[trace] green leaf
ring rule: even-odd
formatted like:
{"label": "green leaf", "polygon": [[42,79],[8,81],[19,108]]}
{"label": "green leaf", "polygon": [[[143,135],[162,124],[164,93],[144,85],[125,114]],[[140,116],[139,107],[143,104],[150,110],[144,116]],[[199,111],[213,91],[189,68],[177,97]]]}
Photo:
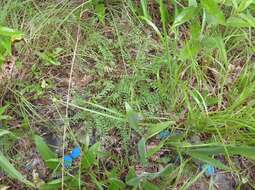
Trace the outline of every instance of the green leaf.
{"label": "green leaf", "polygon": [[120,180],[116,178],[110,178],[109,181],[110,185],[108,189],[111,190],[124,190],[125,188],[125,184]]}
{"label": "green leaf", "polygon": [[0,52],[0,67],[4,62],[5,58]]}
{"label": "green leaf", "polygon": [[3,114],[5,113],[7,108],[9,105],[5,105],[7,106],[0,107],[0,122],[2,120],[6,120],[12,118],[10,116],[6,115]]}
{"label": "green leaf", "polygon": [[[62,178],[58,178],[60,179],[56,179],[48,182],[40,186],[40,190],[53,190],[61,188],[62,184]],[[65,182],[66,182],[68,178],[65,177]]]}
{"label": "green leaf", "polygon": [[170,164],[164,168],[160,170],[161,171],[155,173],[151,173],[145,172],[138,176],[135,173],[134,169],[132,167],[129,171],[127,178],[127,185],[134,186],[134,187],[138,186],[141,182],[141,181],[148,180],[153,180],[160,177],[166,177],[173,173],[173,166]]}
{"label": "green leaf", "polygon": [[47,166],[51,169],[55,169],[57,167],[58,163],[54,162],[52,162],[52,160],[57,159],[57,155],[51,150],[45,142],[43,138],[37,135],[36,136],[35,134],[34,139],[36,146],[38,152],[42,158],[45,162]]}
{"label": "green leaf", "polygon": [[[250,159],[255,160],[255,147],[245,146],[233,146],[227,145],[223,146],[218,145],[218,146],[207,147],[197,148],[190,149],[185,152],[188,154],[197,153],[204,154],[209,156],[223,154],[225,155],[228,154],[232,156],[233,155],[240,155],[246,157]],[[227,149],[227,153],[226,151]]]}
{"label": "green leaf", "polygon": [[254,1],[255,0],[242,0],[237,9],[238,12],[241,12],[248,8]]}
{"label": "green leaf", "polygon": [[23,174],[22,174],[14,168],[14,167],[3,154],[0,150],[0,166],[6,174],[15,179],[28,185],[33,187],[34,185],[29,181],[25,179]]}
{"label": "green leaf", "polygon": [[173,121],[169,121],[167,122],[162,122],[154,125],[148,128],[148,130],[145,136],[146,140],[147,140],[152,137],[156,135],[165,129],[169,127],[175,123]]}
{"label": "green leaf", "polygon": [[2,129],[0,129],[0,137],[6,135],[8,135],[14,138],[14,139],[18,139],[19,138],[10,131]]}
{"label": "green leaf", "polygon": [[205,162],[218,168],[226,170],[228,170],[230,169],[219,161],[212,158],[210,158],[214,155],[218,155],[220,154],[233,156],[231,155],[240,155],[250,159],[255,160],[255,156],[254,151],[255,153],[255,147],[241,146],[228,146],[230,145],[222,146],[205,147],[201,148],[196,148],[185,151],[188,154],[192,156],[192,157]]}
{"label": "green leaf", "polygon": [[10,105],[8,105],[0,107],[0,115],[3,115],[8,107]]}
{"label": "green leaf", "polygon": [[174,27],[176,27],[192,19],[196,16],[197,16],[199,12],[197,7],[192,6],[190,7],[184,8],[181,12],[181,13],[177,15],[174,21],[173,26]]}
{"label": "green leaf", "polygon": [[190,25],[191,39],[196,41],[200,41],[201,26],[199,22],[197,20],[191,23],[193,24]]}
{"label": "green leaf", "polygon": [[153,184],[146,180],[142,182],[142,188],[145,190],[160,190],[159,187]]}
{"label": "green leaf", "polygon": [[135,177],[128,180],[127,179],[127,183],[126,181],[127,185],[136,187],[137,186],[139,185],[142,179],[141,177],[137,176]]}
{"label": "green leaf", "polygon": [[12,53],[11,39],[8,37],[1,37],[0,41],[0,45],[4,50],[4,55],[6,52],[7,55],[11,55]]}
{"label": "green leaf", "polygon": [[23,33],[20,32],[10,28],[2,26],[0,26],[0,36],[10,37],[12,41],[17,40],[21,40],[23,37]]}
{"label": "green leaf", "polygon": [[105,6],[103,2],[101,3],[96,3],[95,8],[96,14],[100,22],[104,24],[105,22]]}
{"label": "green leaf", "polygon": [[229,168],[225,165],[219,161],[210,157],[206,154],[200,152],[192,151],[193,152],[188,152],[189,155],[194,158],[202,161],[216,167],[220,169],[227,170],[229,170]]}
{"label": "green leaf", "polygon": [[138,153],[139,151],[140,160],[143,166],[146,166],[147,165],[146,150],[146,144],[145,146],[146,141],[145,138],[142,138],[138,143]]}
{"label": "green leaf", "polygon": [[245,14],[243,13],[242,12],[239,16],[247,22],[249,23],[250,27],[255,27],[255,18],[249,13]]}
{"label": "green leaf", "polygon": [[180,58],[183,60],[192,59],[190,60],[195,60],[195,59],[199,52],[201,48],[201,42],[200,37],[201,27],[199,22],[195,21],[194,23],[193,21],[190,27],[191,35],[191,39],[186,42],[180,52]]}
{"label": "green leaf", "polygon": [[87,150],[84,151],[83,157],[81,163],[81,167],[85,169],[87,169],[94,165],[95,164],[97,160],[97,156],[100,150],[100,144],[99,142],[97,143],[92,146]]}
{"label": "green leaf", "polygon": [[218,49],[219,51],[220,58],[225,62],[223,63],[227,63],[228,62],[227,53],[225,46],[225,44],[222,38],[223,37],[217,36],[213,37],[209,36],[211,37],[205,37],[202,42],[205,48],[210,49],[208,50]]}
{"label": "green leaf", "polygon": [[55,65],[57,66],[61,65],[60,61],[58,60],[57,55],[56,55],[52,53],[47,52],[41,53],[39,52],[37,53],[40,58],[45,64],[47,66],[51,65]]}
{"label": "green leaf", "polygon": [[226,147],[227,149],[229,154],[232,155],[240,155],[250,159],[255,160],[255,147],[243,146],[228,146]]}
{"label": "green leaf", "polygon": [[166,177],[171,174],[172,174],[173,170],[173,166],[170,164],[166,166],[166,167],[162,169],[158,172],[154,173],[150,173],[146,172],[141,174],[142,175],[138,176],[144,179],[153,180],[160,177]]}
{"label": "green leaf", "polygon": [[159,145],[156,146],[156,147],[149,149],[146,153],[146,158],[149,158],[156,153],[159,152],[164,145],[164,142],[160,142]]}
{"label": "green leaf", "polygon": [[196,39],[192,39],[188,41],[187,41],[183,48],[181,50],[180,54],[180,58],[183,60],[191,59],[195,59],[201,48],[200,43],[200,41]]}
{"label": "green leaf", "polygon": [[188,3],[189,7],[192,6],[197,7],[197,5],[198,5],[196,0],[189,0],[189,5]]}
{"label": "green leaf", "polygon": [[98,181],[96,176],[92,173],[91,172],[90,176],[92,180],[93,183],[96,184],[97,188],[95,189],[100,190],[104,190],[103,185],[103,183]]}
{"label": "green leaf", "polygon": [[223,13],[218,6],[217,2],[214,0],[201,0],[201,4],[202,6],[211,17],[213,17],[218,24],[224,24],[225,22],[225,18]]}
{"label": "green leaf", "polygon": [[163,0],[159,0],[159,4],[160,14],[162,26],[163,26],[164,34],[167,35],[167,25],[168,15],[169,17],[167,7]]}
{"label": "green leaf", "polygon": [[241,28],[246,27],[250,27],[250,24],[241,18],[239,17],[234,16],[229,18],[228,17],[226,24],[227,26]]}
{"label": "green leaf", "polygon": [[227,52],[226,49],[224,41],[222,37],[218,36],[214,38],[216,39],[215,40],[218,50],[219,48],[220,55],[225,64],[228,62]]}
{"label": "green leaf", "polygon": [[10,131],[6,130],[0,129],[0,137],[11,133]]}
{"label": "green leaf", "polygon": [[2,120],[6,120],[12,118],[10,116],[6,115],[0,115],[0,122]]}
{"label": "green leaf", "polygon": [[140,132],[139,127],[139,122],[141,118],[139,114],[132,109],[130,105],[126,102],[125,103],[125,107],[126,109],[128,122],[130,127],[135,130],[135,131],[139,133]]}
{"label": "green leaf", "polygon": [[135,170],[133,167],[131,167],[128,172],[126,179],[126,184],[132,186],[136,187],[137,186],[139,185],[141,178],[140,178],[136,175]]}

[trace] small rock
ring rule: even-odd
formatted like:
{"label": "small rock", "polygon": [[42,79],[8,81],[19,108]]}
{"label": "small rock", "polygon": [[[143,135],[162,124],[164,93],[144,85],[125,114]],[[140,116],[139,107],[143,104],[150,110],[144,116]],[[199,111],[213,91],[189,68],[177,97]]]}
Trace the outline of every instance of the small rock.
{"label": "small rock", "polygon": [[208,179],[204,178],[206,177],[201,177],[200,179],[193,184],[192,185],[188,190],[208,190],[209,188],[209,184]]}
{"label": "small rock", "polygon": [[200,138],[198,135],[192,135],[190,138],[190,142],[194,144],[198,144],[201,143],[201,139]]}
{"label": "small rock", "polygon": [[236,181],[233,176],[229,175],[231,174],[221,173],[217,173],[215,177],[215,184],[217,185],[218,189],[223,190],[235,190],[236,188]]}

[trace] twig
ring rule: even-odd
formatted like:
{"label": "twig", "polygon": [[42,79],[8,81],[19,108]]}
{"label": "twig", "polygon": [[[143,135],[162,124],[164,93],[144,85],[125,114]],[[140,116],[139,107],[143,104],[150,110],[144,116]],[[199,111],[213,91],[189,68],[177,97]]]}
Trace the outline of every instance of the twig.
{"label": "twig", "polygon": [[[72,82],[72,77],[74,65],[76,57],[78,46],[79,41],[80,37],[80,28],[79,25],[77,30],[76,41],[75,48],[74,50],[72,59],[71,64],[69,79],[68,86],[67,97],[66,104],[65,117],[65,121],[63,131],[63,137],[62,141],[63,145],[62,150],[62,158],[63,163],[64,163],[65,145],[66,135],[67,127],[69,126],[69,122],[68,118],[69,116],[68,112],[69,108],[70,95]],[[62,166],[62,190],[64,190],[64,173],[65,171],[64,164]]]}

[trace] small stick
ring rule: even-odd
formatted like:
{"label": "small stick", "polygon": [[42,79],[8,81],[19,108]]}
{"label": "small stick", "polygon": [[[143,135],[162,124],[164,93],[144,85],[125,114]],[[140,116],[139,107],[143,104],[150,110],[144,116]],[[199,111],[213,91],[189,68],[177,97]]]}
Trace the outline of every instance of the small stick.
{"label": "small stick", "polygon": [[[66,103],[65,120],[63,132],[63,140],[62,155],[63,163],[64,163],[65,145],[66,135],[67,127],[69,126],[69,122],[68,118],[69,114],[68,113],[69,107],[70,97],[72,82],[72,77],[74,65],[78,48],[79,41],[80,37],[80,29],[79,25],[77,30],[76,41],[75,48],[74,50],[72,59],[71,64],[69,79],[68,85],[67,98]],[[62,190],[64,190],[64,174],[65,170],[64,165],[62,165]]]}

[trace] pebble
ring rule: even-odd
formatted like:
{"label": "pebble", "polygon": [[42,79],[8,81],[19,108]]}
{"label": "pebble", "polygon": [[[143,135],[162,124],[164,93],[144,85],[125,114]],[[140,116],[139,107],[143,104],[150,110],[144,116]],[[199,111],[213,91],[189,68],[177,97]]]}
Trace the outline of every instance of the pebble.
{"label": "pebble", "polygon": [[[236,190],[237,188],[236,180],[235,177],[230,174],[226,173],[217,173],[215,177],[215,184],[217,184],[218,189],[223,190]],[[243,189],[242,187],[241,189]]]}

